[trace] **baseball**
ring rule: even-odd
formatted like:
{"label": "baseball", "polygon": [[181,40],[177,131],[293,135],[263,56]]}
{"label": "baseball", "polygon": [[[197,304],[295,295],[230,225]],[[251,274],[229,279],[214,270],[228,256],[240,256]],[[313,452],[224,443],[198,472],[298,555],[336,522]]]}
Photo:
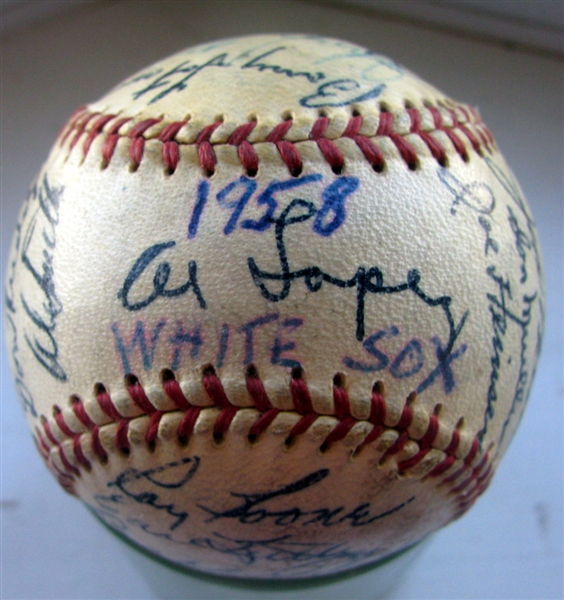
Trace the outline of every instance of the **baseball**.
{"label": "baseball", "polygon": [[544,307],[541,258],[533,219],[519,186],[476,109],[452,100],[392,60],[347,42],[308,35],[261,35],[223,40],[188,48],[133,75],[96,102],[79,108],[64,126],[21,211],[7,270],[5,328],[15,387],[40,454],[62,488],[81,499],[107,526],[154,554],[182,566],[222,575],[252,578],[300,578],[335,573],[377,561],[408,548],[466,512],[488,486],[520,420],[531,385],[542,337]]}

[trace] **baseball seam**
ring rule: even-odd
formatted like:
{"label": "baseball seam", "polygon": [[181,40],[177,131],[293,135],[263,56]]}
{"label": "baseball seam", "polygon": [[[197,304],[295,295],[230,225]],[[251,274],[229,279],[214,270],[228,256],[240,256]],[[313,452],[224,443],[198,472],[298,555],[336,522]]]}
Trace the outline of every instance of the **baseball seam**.
{"label": "baseball seam", "polygon": [[423,151],[416,139],[421,141],[429,154],[442,166],[448,166],[448,154],[456,153],[467,163],[471,149],[481,156],[492,152],[495,142],[491,133],[481,120],[476,110],[462,104],[453,108],[428,106],[423,109],[409,108],[394,113],[383,110],[378,113],[362,115],[355,112],[347,121],[331,119],[322,113],[311,125],[306,126],[290,117],[272,127],[257,127],[258,123],[255,119],[239,125],[225,123],[220,116],[212,123],[204,125],[188,118],[181,121],[167,121],[163,118],[150,118],[137,121],[132,117],[122,117],[118,114],[105,114],[82,107],[75,112],[60,134],[59,141],[61,146],[68,142],[70,151],[81,143],[83,159],[88,155],[96,138],[101,135],[105,136],[100,148],[102,169],[110,164],[120,140],[127,139],[131,171],[136,171],[144,160],[146,141],[155,140],[162,145],[161,153],[165,172],[172,175],[177,169],[181,159],[181,146],[196,147],[198,161],[205,175],[214,175],[218,162],[216,148],[221,145],[235,147],[244,172],[250,177],[257,176],[261,160],[255,148],[256,144],[273,144],[291,175],[297,177],[302,173],[304,161],[300,148],[303,142],[314,143],[335,174],[343,173],[346,161],[343,149],[339,147],[339,140],[349,139],[353,141],[363,157],[378,174],[386,169],[386,159],[381,144],[384,139],[390,140],[398,155],[410,170],[416,170]]}
{"label": "baseball seam", "polygon": [[[219,117],[209,125],[190,118],[180,121],[168,121],[162,117],[141,119],[92,111],[84,107],[75,112],[59,136],[59,146],[82,151],[82,163],[95,147],[100,154],[102,170],[108,167],[120,142],[128,145],[129,171],[137,171],[146,156],[146,142],[159,143],[165,172],[171,176],[179,167],[182,147],[191,147],[205,176],[212,176],[221,158],[220,146],[234,148],[246,176],[255,177],[260,169],[261,144],[272,144],[292,177],[297,177],[303,172],[305,143],[313,144],[336,175],[342,174],[351,155],[343,140],[351,140],[374,171],[382,173],[390,156],[397,156],[411,170],[416,170],[422,157],[431,157],[444,167],[448,166],[450,156],[457,155],[467,163],[471,150],[480,156],[493,152],[495,140],[474,109],[465,105],[442,106],[417,109],[410,107],[392,113],[381,106],[381,112],[362,115],[355,111],[347,120],[330,118],[320,111],[318,118],[308,123],[289,117],[274,125],[260,125],[256,119],[242,124],[226,123]],[[92,470],[92,459],[105,464],[114,449],[125,458],[132,452],[132,424],[148,418],[143,440],[150,452],[167,439],[158,432],[164,415],[178,414],[179,420],[176,431],[177,443],[185,447],[196,432],[198,419],[211,409],[215,411],[212,437],[215,446],[222,443],[239,411],[250,408],[232,404],[213,366],[202,370],[202,385],[212,406],[191,404],[171,370],[162,371],[162,390],[171,405],[163,410],[152,402],[136,376],[126,375],[126,392],[136,409],[134,415],[123,415],[103,384],[95,385],[95,410],[87,409],[81,398],[73,395],[69,408],[54,406],[51,420],[43,415],[36,430],[36,442],[40,452],[65,489],[74,494],[74,482],[81,472]],[[335,444],[349,438],[353,457],[369,445],[377,447],[380,465],[394,458],[396,475],[435,479],[438,486],[447,485],[456,505],[454,516],[464,513],[487,487],[493,474],[490,449],[483,451],[477,433],[469,443],[461,444],[462,418],[452,431],[446,433],[439,420],[440,404],[429,416],[423,433],[413,426],[416,393],[407,396],[398,420],[391,415],[383,393],[383,385],[377,382],[370,394],[370,416],[364,420],[353,415],[343,380],[336,375],[333,388],[334,424],[317,450],[324,454]],[[293,409],[286,410],[273,406],[256,369],[249,365],[245,379],[247,392],[254,404],[255,419],[248,429],[248,444],[256,445],[280,415],[295,415],[298,419],[287,434],[283,445],[288,449],[321,418],[328,416],[315,410],[302,370],[294,370],[289,385]]]}
{"label": "baseball seam", "polygon": [[[101,420],[89,415],[82,400],[76,395],[71,397],[70,410],[54,406],[52,419],[40,416],[41,427],[36,427],[36,441],[39,451],[66,490],[74,493],[74,479],[81,476],[81,469],[92,470],[91,460],[96,459],[104,465],[109,461],[108,449],[102,442],[102,431],[109,425],[117,426],[112,440],[115,449],[125,458],[131,453],[130,425],[141,417],[150,417],[143,437],[147,448],[153,453],[157,443],[167,443],[159,434],[159,426],[164,414],[179,413],[182,417],[176,431],[177,442],[185,448],[195,433],[198,417],[211,406],[193,405],[185,396],[173,372],[167,369],[162,372],[163,391],[175,407],[169,410],[160,410],[153,404],[136,376],[126,376],[127,393],[141,413],[132,417],[122,415],[102,383],[95,386],[96,403],[106,418]],[[448,434],[449,440],[446,447],[439,445],[440,413],[441,406],[437,405],[422,436],[416,436],[410,430],[414,420],[415,393],[410,394],[405,401],[399,420],[394,424],[389,423],[387,406],[382,382],[376,382],[371,393],[369,418],[364,422],[372,427],[354,447],[351,456],[355,456],[368,445],[375,444],[381,453],[379,460],[380,466],[392,456],[396,459],[397,476],[416,476],[438,480],[438,486],[447,485],[456,505],[455,516],[464,513],[487,487],[493,474],[489,449],[483,452],[477,434],[465,450],[461,450],[462,418],[454,430]],[[248,443],[257,444],[279,415],[293,413],[300,417],[286,436],[284,444],[288,450],[293,446],[297,438],[308,431],[322,415],[314,409],[309,390],[301,369],[294,369],[289,387],[294,410],[283,410],[273,406],[255,367],[250,364],[246,374],[246,386],[257,414],[247,433]],[[214,408],[220,410],[215,419],[212,436],[214,445],[221,445],[239,411],[248,408],[232,404],[213,367],[207,365],[202,372],[202,385]],[[364,421],[352,415],[349,398],[340,375],[336,375],[333,388],[335,426],[325,437],[317,451],[323,453],[348,436],[355,425]],[[432,451],[436,454],[424,465],[424,460]],[[59,467],[53,460],[54,455],[58,457]]]}

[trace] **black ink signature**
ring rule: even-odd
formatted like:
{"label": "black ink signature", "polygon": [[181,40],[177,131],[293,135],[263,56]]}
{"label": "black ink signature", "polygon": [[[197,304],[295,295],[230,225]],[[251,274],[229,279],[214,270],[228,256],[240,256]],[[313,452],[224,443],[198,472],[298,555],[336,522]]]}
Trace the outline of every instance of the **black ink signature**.
{"label": "black ink signature", "polygon": [[[131,94],[135,100],[148,93],[157,90],[162,90],[151,98],[149,104],[155,103],[174,91],[179,91],[183,90],[187,87],[189,80],[205,69],[213,67],[225,68],[231,66],[226,60],[228,56],[227,53],[222,53],[213,57],[201,64],[193,63],[189,60],[184,61],[176,65],[170,70],[158,75],[149,85]],[[179,75],[180,73],[181,77],[175,81],[175,76]]]}
{"label": "black ink signature", "polygon": [[[510,277],[501,275],[496,264],[490,264],[486,269],[486,274],[495,285],[496,292],[486,294],[492,327],[492,352],[490,358],[491,368],[487,393],[483,428],[479,436],[483,439],[496,412],[496,405],[498,398],[498,384],[503,368],[503,356],[507,355],[506,338],[509,328],[514,325],[520,329],[519,369],[511,407],[503,424],[499,444],[503,440],[506,430],[518,404],[525,401],[527,394],[527,387],[531,380],[531,374],[527,356],[529,331],[532,317],[533,304],[538,303],[542,321],[543,305],[537,291],[530,293],[521,288],[528,280],[527,261],[532,251],[539,276],[541,277],[539,256],[533,222],[526,208],[525,203],[519,191],[514,184],[492,160],[486,157],[485,161],[495,179],[507,193],[516,210],[509,205],[507,222],[514,236],[516,249],[520,259],[518,282],[512,285]],[[484,183],[474,182],[465,185],[441,167],[437,172],[440,179],[455,198],[450,212],[454,215],[459,204],[464,204],[478,213],[478,222],[486,236],[485,255],[490,257],[489,250],[499,256],[505,248],[492,237],[492,214],[496,206],[496,199],[492,189]],[[542,325],[539,331],[535,350],[538,356],[542,335]],[[521,218],[525,218],[526,230],[519,224]],[[506,361],[510,363],[513,357],[507,356]]]}
{"label": "black ink signature", "polygon": [[[483,435],[495,413],[495,403],[497,399],[497,382],[500,376],[501,358],[504,351],[505,336],[509,325],[513,324],[521,329],[520,340],[519,369],[514,393],[510,408],[503,424],[499,443],[501,443],[518,405],[525,401],[532,378],[534,366],[528,364],[527,352],[529,345],[530,326],[532,321],[533,305],[537,305],[539,316],[534,359],[538,359],[543,338],[544,302],[541,290],[527,291],[523,289],[529,279],[528,262],[532,260],[540,282],[543,278],[537,236],[534,223],[521,192],[513,180],[489,157],[484,157],[485,162],[495,179],[504,189],[513,205],[508,207],[508,222],[515,239],[515,246],[520,259],[520,275],[517,285],[512,288],[509,278],[498,274],[495,264],[488,267],[487,273],[497,286],[497,294],[488,294],[493,329],[490,382],[487,399],[487,409],[485,413]],[[520,302],[520,309],[509,308],[509,302],[515,303]],[[525,222],[525,228],[519,224],[522,218]]]}
{"label": "black ink signature", "polygon": [[[303,107],[316,108],[324,106],[338,107],[364,101],[378,97],[386,87],[385,78],[401,76],[402,70],[399,65],[368,51],[339,54],[330,57],[333,61],[343,59],[369,60],[369,65],[362,68],[360,79],[342,78],[331,80],[326,72],[293,68],[284,65],[284,53],[289,50],[288,46],[282,45],[269,48],[270,44],[263,44],[233,56],[226,52],[221,52],[202,62],[196,62],[190,59],[181,61],[169,70],[158,68],[140,74],[125,82],[122,87],[141,82],[147,85],[131,93],[135,100],[150,94],[149,105],[157,102],[171,93],[185,90],[192,79],[206,69],[219,68],[253,69],[261,73],[265,72],[293,79],[300,78],[313,85],[318,85],[311,93],[301,98],[299,102]],[[389,75],[374,76],[372,72],[383,66]]]}
{"label": "black ink signature", "polygon": [[[188,511],[179,511],[174,504],[161,501],[158,493],[141,489],[137,492],[136,488],[137,484],[143,485],[148,482],[157,488],[166,489],[180,489],[194,477],[200,465],[200,460],[198,456],[179,459],[181,460],[171,462],[156,468],[143,471],[132,468],[121,473],[115,480],[108,483],[107,487],[117,489],[125,496],[142,505],[149,506],[158,511],[163,511],[174,519],[168,528],[171,532],[181,525],[189,516]],[[96,497],[98,504],[108,510],[113,505],[119,505],[123,503],[123,496],[119,494],[113,494],[108,496],[100,495]],[[180,469],[180,476],[175,472]]]}
{"label": "black ink signature", "polygon": [[262,562],[268,562],[272,566],[279,565],[278,570],[271,573],[271,577],[279,577],[291,572],[304,577],[309,574],[313,574],[321,567],[326,568],[332,564],[338,564],[341,569],[345,564],[349,567],[357,566],[386,553],[386,548],[377,546],[368,550],[353,550],[344,542],[331,543],[327,542],[296,542],[291,535],[283,535],[270,538],[253,540],[232,538],[214,531],[213,537],[199,538],[191,540],[191,545],[215,551],[235,558],[244,566],[250,566]]}
{"label": "black ink signature", "polygon": [[[369,268],[360,265],[352,279],[344,280],[324,272],[319,266],[312,266],[293,271],[290,267],[287,249],[284,237],[285,230],[288,226],[307,221],[315,215],[316,209],[313,203],[298,198],[293,200],[277,218],[270,217],[275,226],[275,237],[280,265],[280,272],[270,272],[262,270],[258,267],[254,258],[248,257],[248,267],[253,280],[264,298],[272,302],[280,302],[287,297],[295,280],[303,279],[308,292],[318,292],[324,283],[343,289],[356,288],[357,305],[356,312],[356,339],[362,341],[365,336],[365,303],[367,294],[392,294],[410,291],[430,307],[440,306],[448,323],[449,337],[445,348],[440,348],[440,362],[444,365],[452,351],[455,342],[463,326],[468,313],[466,312],[456,325],[450,308],[452,300],[450,296],[431,297],[426,294],[419,285],[421,277],[417,270],[413,269],[408,272],[405,282],[395,285],[385,285],[383,272],[376,265]],[[265,283],[270,281],[281,282],[283,286],[279,292],[272,292]]]}
{"label": "black ink signature", "polygon": [[35,405],[34,399],[25,382],[25,374],[19,359],[18,330],[7,305],[5,314],[7,324],[11,330],[11,335],[7,332],[6,334],[9,346],[14,372],[14,384],[23,409],[26,413],[29,411],[32,416],[37,417],[38,415]]}
{"label": "black ink signature", "polygon": [[502,356],[505,351],[505,337],[511,323],[517,325],[521,330],[520,364],[516,387],[510,413],[503,426],[500,442],[503,438],[509,422],[509,417],[515,410],[517,403],[524,401],[526,397],[526,387],[529,380],[529,375],[526,356],[528,331],[531,320],[531,308],[537,297],[537,293],[530,295],[524,295],[522,299],[524,304],[520,315],[511,311],[508,305],[513,297],[510,281],[497,274],[495,265],[487,267],[487,274],[495,283],[498,290],[497,294],[487,293],[493,330],[492,347],[490,382],[487,394],[487,404],[484,416],[484,425],[481,435],[482,439],[486,432],[488,424],[495,415],[495,404],[498,398],[497,383],[499,379],[502,362]]}
{"label": "black ink signature", "polygon": [[45,174],[40,186],[34,186],[31,192],[31,200],[37,200],[39,205],[31,217],[23,234],[20,258],[23,267],[31,276],[33,283],[24,289],[20,298],[27,319],[25,323],[23,337],[36,359],[55,379],[64,382],[68,378],[59,358],[59,348],[55,333],[58,315],[62,312],[63,307],[56,291],[53,263],[56,244],[56,228],[59,217],[59,209],[64,187],[55,188],[51,186]]}
{"label": "black ink signature", "polygon": [[313,94],[303,97],[300,101],[300,105],[309,108],[334,107],[338,107],[361,102],[376,98],[381,95],[386,86],[383,83],[375,86],[367,91],[362,91],[363,86],[359,82],[352,79],[340,79],[321,84]]}
{"label": "black ink signature", "polygon": [[165,261],[160,263],[156,269],[153,278],[153,289],[149,296],[135,302],[131,302],[129,297],[133,286],[155,259],[164,251],[176,245],[174,241],[155,244],[144,251],[136,261],[126,277],[122,289],[118,292],[118,296],[125,308],[131,311],[137,311],[143,309],[154,301],[160,296],[168,298],[182,295],[191,290],[197,298],[199,305],[203,310],[207,307],[197,279],[197,265],[195,261],[188,261],[188,281],[176,288],[170,289],[166,288],[171,272],[170,264]]}
{"label": "black ink signature", "polygon": [[508,207],[508,211],[509,215],[508,220],[515,237],[515,245],[521,261],[521,274],[520,283],[525,283],[528,277],[526,261],[527,253],[532,248],[532,244],[526,232],[520,227],[518,219],[510,207]]}
{"label": "black ink signature", "polygon": [[360,504],[352,510],[347,511],[344,506],[333,508],[324,507],[311,510],[303,510],[297,506],[286,509],[270,509],[265,505],[273,499],[296,494],[317,484],[330,475],[329,469],[320,469],[292,483],[283,486],[276,490],[264,493],[249,494],[232,492],[231,496],[242,500],[241,504],[231,509],[223,510],[217,510],[201,505],[197,505],[211,515],[206,522],[210,522],[225,519],[233,519],[242,524],[257,524],[270,519],[275,526],[285,526],[298,523],[304,526],[316,523],[324,527],[328,527],[344,523],[348,523],[352,527],[361,527],[382,519],[400,510],[415,499],[414,497],[380,514],[371,515],[369,502]]}
{"label": "black ink signature", "polygon": [[8,346],[14,371],[14,379],[15,387],[23,409],[25,412],[29,412],[34,417],[38,416],[33,396],[25,384],[25,373],[19,357],[20,350],[19,341],[19,333],[14,319],[12,315],[16,315],[16,307],[14,287],[17,266],[20,253],[22,237],[22,223],[26,220],[29,210],[32,197],[36,197],[34,193],[30,193],[24,203],[20,217],[15,229],[12,259],[8,267],[8,274],[6,282],[5,295],[5,315],[7,324],[11,330],[11,334],[6,332]]}
{"label": "black ink signature", "polygon": [[286,46],[278,46],[259,55],[251,59],[241,66],[241,69],[256,69],[260,72],[267,71],[267,70],[280,75],[284,75],[290,78],[294,78],[299,77],[304,78],[311,83],[315,83],[326,78],[326,75],[322,72],[296,71],[287,67],[274,63],[263,62],[266,58],[271,57],[278,52],[286,50]]}
{"label": "black ink signature", "polygon": [[319,567],[325,567],[332,562],[343,564],[355,565],[382,554],[384,549],[378,547],[364,551],[354,551],[345,543],[301,542],[293,541],[291,534],[265,539],[253,540],[232,538],[215,532],[212,537],[200,538],[191,540],[190,544],[206,549],[210,549],[223,554],[233,556],[245,567],[263,561],[284,565],[278,573],[282,574],[288,571],[301,571],[305,569],[314,570]]}
{"label": "black ink signature", "polygon": [[[132,528],[140,530],[147,534],[167,541],[179,547],[192,547],[199,551],[210,550],[226,556],[232,556],[241,566],[249,566],[263,562],[269,562],[272,566],[279,565],[278,570],[271,573],[272,577],[282,576],[291,571],[306,576],[310,571],[313,575],[318,567],[327,567],[330,562],[338,563],[340,567],[358,565],[385,553],[385,548],[377,547],[362,551],[354,551],[345,542],[302,542],[294,541],[293,536],[289,534],[263,539],[242,539],[230,537],[214,531],[209,537],[179,539],[168,533],[153,530],[143,519],[133,517],[124,519],[115,511],[102,507],[90,505],[91,510],[103,521],[126,536]],[[228,575],[238,572],[240,567],[235,566],[221,569],[222,574]],[[198,568],[199,560],[185,560],[180,563],[191,568]],[[160,554],[159,550],[153,547],[152,551]]]}
{"label": "black ink signature", "polygon": [[486,164],[496,179],[505,190],[525,220],[528,234],[528,239],[533,255],[532,257],[535,262],[536,269],[540,280],[542,280],[542,268],[538,241],[534,221],[528,210],[524,199],[519,189],[515,184],[491,158],[484,157]]}

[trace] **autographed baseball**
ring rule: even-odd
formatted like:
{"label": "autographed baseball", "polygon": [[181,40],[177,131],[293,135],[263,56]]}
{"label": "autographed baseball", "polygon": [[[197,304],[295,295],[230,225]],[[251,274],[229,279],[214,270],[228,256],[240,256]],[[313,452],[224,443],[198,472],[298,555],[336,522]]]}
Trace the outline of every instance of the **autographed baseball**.
{"label": "autographed baseball", "polygon": [[392,60],[347,42],[305,35],[262,35],[218,41],[190,48],[146,68],[71,116],[31,189],[15,233],[6,284],[6,333],[15,385],[39,451],[57,480],[114,530],[155,554],[185,567],[236,577],[295,578],[333,573],[376,561],[407,548],[464,513],[486,489],[522,415],[534,374],[543,328],[542,266],[534,223],[522,193],[475,108],[454,101]]}

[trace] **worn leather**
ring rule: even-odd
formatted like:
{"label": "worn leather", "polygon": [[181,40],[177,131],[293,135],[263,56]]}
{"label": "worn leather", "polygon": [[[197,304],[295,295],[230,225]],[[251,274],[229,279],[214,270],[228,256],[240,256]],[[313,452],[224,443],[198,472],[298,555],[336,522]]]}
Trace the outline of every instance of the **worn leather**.
{"label": "worn leather", "polygon": [[[138,73],[71,118],[37,178],[21,213],[8,266],[6,334],[17,391],[41,452],[55,476],[112,527],[154,553],[190,568],[243,577],[301,577],[335,572],[377,560],[414,543],[463,513],[485,489],[519,422],[532,383],[543,327],[541,259],[532,217],[516,181],[474,111],[455,102],[393,61],[346,42],[310,36],[274,35],[230,39],[189,48]],[[252,363],[278,416],[254,439],[247,435],[262,413],[245,384]],[[203,407],[186,444],[176,435],[184,414],[165,391],[164,378],[174,375],[188,403]],[[372,391],[377,380],[383,383],[386,414],[377,438],[361,446],[375,425]],[[360,115],[363,123],[357,132],[380,150],[385,166],[378,173],[349,123]],[[253,120],[256,124],[244,139],[258,160],[258,173],[245,174],[253,153],[232,133]],[[345,436],[326,448],[326,437],[348,417],[353,424]],[[306,383],[312,406],[291,395],[292,377]],[[206,373],[216,373],[228,402],[202,384]],[[334,384],[349,398],[348,416],[335,409]],[[223,435],[217,420],[230,404],[238,408]],[[305,413],[314,415],[305,432],[287,438]],[[132,399],[131,386],[145,393],[150,409]],[[292,125],[278,141],[272,132],[289,118]],[[433,154],[427,133],[442,148],[446,161]],[[152,418],[159,430],[151,444],[146,441]],[[379,126],[389,112],[394,116],[392,131]],[[183,121],[173,136],[162,135],[168,125]],[[289,172],[298,155],[302,173]],[[417,163],[409,165],[409,147],[416,153]],[[139,135],[139,123],[155,118]],[[108,458],[93,446],[98,438]],[[439,432],[427,432],[437,418]]]}

